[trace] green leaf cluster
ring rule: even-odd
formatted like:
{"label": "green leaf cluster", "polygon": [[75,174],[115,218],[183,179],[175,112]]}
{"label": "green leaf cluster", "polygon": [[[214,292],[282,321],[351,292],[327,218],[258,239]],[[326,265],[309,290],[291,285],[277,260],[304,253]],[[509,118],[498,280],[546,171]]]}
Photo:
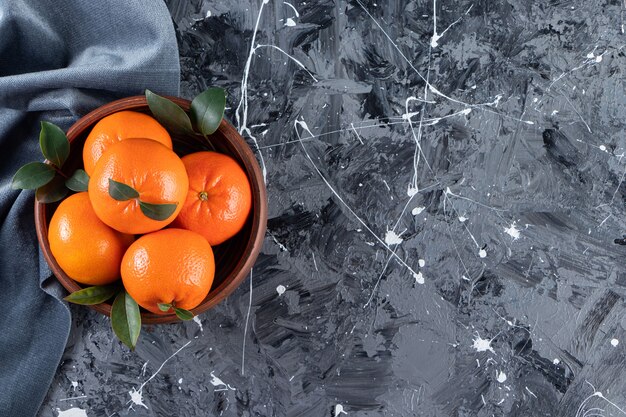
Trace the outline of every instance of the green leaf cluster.
{"label": "green leaf cluster", "polygon": [[118,282],[114,284],[88,287],[72,293],[65,298],[66,301],[82,305],[93,305],[102,303],[114,297],[111,313],[111,322],[112,328],[118,339],[132,350],[135,348],[141,329],[141,316],[138,304],[126,292]]}
{"label": "green leaf cluster", "polygon": [[193,313],[185,309],[180,308],[175,306],[173,302],[171,303],[158,303],[158,307],[161,311],[166,312],[170,311],[170,309],[173,309],[177,317],[181,320],[185,321],[193,319],[194,316]]}
{"label": "green leaf cluster", "polygon": [[[82,305],[93,305],[102,303],[114,297],[111,312],[111,324],[113,331],[120,341],[133,350],[136,346],[141,329],[141,314],[139,306],[136,302],[123,288],[118,282],[113,284],[100,286],[91,286],[72,293],[64,298],[66,301]],[[192,312],[178,307],[173,303],[158,303],[158,308],[162,311],[166,312],[173,309],[177,317],[182,320],[191,320],[194,316]]]}
{"label": "green leaf cluster", "polygon": [[36,189],[36,199],[42,203],[51,203],[59,201],[67,195],[69,189],[75,191],[87,191],[89,178],[85,171],[79,169],[69,178],[61,169],[69,156],[70,150],[70,144],[65,134],[57,125],[43,121],[41,126],[39,142],[42,153],[47,162],[31,162],[24,165],[17,171],[12,180],[12,189]]}
{"label": "green leaf cluster", "polygon": [[178,203],[164,203],[158,204],[145,202],[141,200],[139,192],[130,186],[126,184],[109,179],[109,195],[114,199],[118,201],[125,201],[133,199],[137,199],[142,213],[147,217],[154,220],[161,221],[165,220],[171,216],[175,211]]}
{"label": "green leaf cluster", "polygon": [[199,134],[206,137],[212,134],[218,129],[223,118],[226,102],[226,95],[224,89],[216,87],[212,87],[195,97],[192,102],[189,115],[178,105],[166,98],[158,95],[149,90],[145,92],[147,103],[152,113],[157,120],[169,130],[176,134],[189,135]]}

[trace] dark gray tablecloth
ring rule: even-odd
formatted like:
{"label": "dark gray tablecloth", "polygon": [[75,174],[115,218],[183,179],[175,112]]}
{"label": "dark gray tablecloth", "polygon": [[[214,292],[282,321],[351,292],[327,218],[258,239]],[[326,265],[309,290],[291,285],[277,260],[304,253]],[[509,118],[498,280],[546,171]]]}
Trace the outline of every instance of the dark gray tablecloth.
{"label": "dark gray tablecloth", "polygon": [[173,27],[166,7],[161,1],[141,0],[128,1],[110,0],[99,2],[68,0],[0,0],[0,188],[0,213],[2,217],[0,232],[0,303],[3,307],[0,321],[0,416],[34,416],[47,391],[62,354],[68,335],[71,317],[68,309],[58,298],[62,291],[41,256],[35,233],[33,214],[33,191],[12,191],[10,184],[13,173],[24,163],[42,158],[38,145],[39,120],[48,120],[66,129],[78,118],[104,102],[121,97],[141,93],[146,87],[165,94],[178,95],[179,77],[178,52]]}

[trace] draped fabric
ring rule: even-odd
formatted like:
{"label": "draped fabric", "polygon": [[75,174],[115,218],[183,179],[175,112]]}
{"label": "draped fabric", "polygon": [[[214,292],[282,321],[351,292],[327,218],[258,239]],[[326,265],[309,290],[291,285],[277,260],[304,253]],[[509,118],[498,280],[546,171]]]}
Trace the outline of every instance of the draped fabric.
{"label": "draped fabric", "polygon": [[43,401],[66,344],[71,322],[70,310],[61,300],[63,290],[52,276],[41,254],[35,234],[33,208],[34,191],[11,190],[11,177],[23,163],[43,159],[38,144],[39,125],[42,120],[53,122],[65,130],[81,116],[108,101],[130,95],[140,94],[147,88],[162,94],[177,95],[179,91],[179,61],[174,29],[165,3],[152,0],[109,0],[98,2],[79,0],[0,0],[0,215],[2,219],[0,233],[0,364],[0,416],[34,416]]}

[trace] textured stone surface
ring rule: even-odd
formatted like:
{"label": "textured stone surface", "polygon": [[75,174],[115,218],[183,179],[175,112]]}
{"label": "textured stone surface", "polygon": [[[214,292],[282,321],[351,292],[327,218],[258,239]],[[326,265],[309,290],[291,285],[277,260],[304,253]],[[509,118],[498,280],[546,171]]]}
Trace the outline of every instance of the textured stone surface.
{"label": "textured stone surface", "polygon": [[[625,229],[625,123],[623,4],[619,1],[432,1],[314,0],[285,2],[235,1],[169,0],[168,5],[177,26],[183,70],[183,96],[191,97],[211,84],[225,87],[229,95],[227,117],[245,133],[266,169],[271,218],[263,251],[250,279],[224,303],[190,323],[144,328],[137,351],[131,354],[111,336],[108,320],[84,308],[74,308],[74,330],[63,361],[40,415],[47,417],[76,406],[91,416],[382,416],[581,416],[595,408],[606,416],[626,415],[626,337],[624,247],[613,244]],[[255,54],[249,58],[254,37]]]}

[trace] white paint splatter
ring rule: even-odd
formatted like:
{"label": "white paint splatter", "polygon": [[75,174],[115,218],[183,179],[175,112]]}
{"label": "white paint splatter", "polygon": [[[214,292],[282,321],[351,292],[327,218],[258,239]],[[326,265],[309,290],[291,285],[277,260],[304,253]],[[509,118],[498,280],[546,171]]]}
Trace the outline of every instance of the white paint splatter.
{"label": "white paint splatter", "polygon": [[418,264],[420,267],[424,267],[425,265],[425,261],[424,259],[420,259],[418,260]]}
{"label": "white paint splatter", "polygon": [[[435,49],[438,45],[438,40],[442,38],[445,33],[461,20],[463,16],[460,17],[449,26],[442,32],[438,35],[436,27],[437,27],[436,6],[436,0],[433,0],[433,34],[431,40],[431,47]],[[469,13],[473,6],[471,5],[464,15],[466,15]]]}
{"label": "white paint splatter", "polygon": [[[425,82],[425,87],[435,94],[451,102],[459,104],[468,107],[476,107],[486,104],[472,104],[447,96],[430,84],[429,79],[422,74],[413,64],[411,60],[404,54],[400,48],[394,41],[392,37],[387,33],[383,27],[372,15],[360,0],[356,0],[356,2],[389,41],[393,47],[397,50],[400,55],[409,66],[418,76],[421,80]],[[530,121],[521,120],[506,114],[499,114],[503,117],[534,126],[534,122]],[[437,34],[438,39],[445,34],[445,32],[460,20],[460,18],[439,34]],[[483,110],[491,113],[495,113],[495,111],[483,108]],[[473,6],[472,4],[464,14],[468,14]],[[436,23],[434,26],[436,33]]]}
{"label": "white paint splatter", "polygon": [[284,294],[285,290],[286,292],[286,287],[282,285],[278,285],[276,288],[276,290],[279,296],[283,294]]}
{"label": "white paint splatter", "polygon": [[459,218],[458,218],[461,223],[463,223],[468,220],[465,216],[459,216]]}
{"label": "white paint splatter", "polygon": [[287,5],[292,8],[297,18],[298,17],[300,16],[298,11],[291,3],[287,2],[283,2],[283,4]]}
{"label": "white paint splatter", "polygon": [[276,50],[280,52],[303,69],[316,83],[319,81],[307,68],[303,63],[279,47],[275,45],[267,44],[258,44],[254,49],[254,51],[261,48],[270,48]]}
{"label": "white paint splatter", "polygon": [[291,27],[296,26],[296,22],[291,18],[288,18],[286,21],[285,26],[287,26]]}
{"label": "white paint splatter", "polygon": [[478,254],[479,254],[480,259],[481,258],[485,258],[487,255],[487,253],[485,249],[480,249]]}
{"label": "white paint splatter", "polygon": [[335,407],[334,412],[334,417],[338,417],[341,414],[347,414],[349,413],[345,412],[343,407],[341,404],[337,404]]}
{"label": "white paint splatter", "polygon": [[396,234],[394,230],[388,230],[385,236],[385,243],[388,245],[395,245],[400,244],[404,241],[403,240],[400,235]]}
{"label": "white paint splatter", "polygon": [[[420,159],[420,155],[422,156],[427,167],[432,171],[432,170],[422,150],[421,143],[423,128],[423,118],[424,114],[420,112],[421,116],[417,135],[415,134],[415,130],[410,116],[407,118],[412,136],[416,144],[413,159],[413,175],[410,183],[408,184],[407,191],[408,196],[412,197],[419,192],[418,179],[418,171]],[[419,101],[417,97],[411,96],[405,100],[405,108],[406,114],[409,114],[409,102],[415,100]],[[425,88],[424,96],[427,98],[427,91]]]}
{"label": "white paint splatter", "polygon": [[557,358],[556,357],[553,361],[553,364],[556,365],[560,364],[560,360]]}
{"label": "white paint splatter", "polygon": [[482,339],[478,334],[476,339],[474,339],[472,347],[478,352],[480,352],[491,351],[492,353],[496,353],[495,352],[491,346],[491,340],[487,339]]}
{"label": "white paint splatter", "polygon": [[517,229],[516,224],[514,221],[509,227],[504,229],[507,234],[511,236],[514,240],[516,240],[520,238],[520,231],[521,230]]}
{"label": "white paint splatter", "polygon": [[274,241],[278,246],[281,251],[289,252],[288,248],[281,243],[276,238],[272,233],[268,232]]}
{"label": "white paint splatter", "polygon": [[241,95],[240,100],[235,112],[235,116],[239,133],[242,134],[246,133],[253,142],[258,153],[261,165],[264,182],[267,182],[267,170],[265,164],[264,158],[256,138],[252,133],[247,125],[248,113],[248,81],[251,63],[257,49],[266,47],[275,49],[281,52],[301,67],[317,82],[317,80],[303,64],[280,48],[274,45],[266,45],[256,44],[256,38],[264,6],[270,1],[268,0],[263,0],[262,4],[259,10],[256,21],[251,40],[250,51],[247,58],[241,83]]}
{"label": "white paint splatter", "polygon": [[416,273],[413,275],[416,281],[416,283],[420,284],[424,284],[425,282],[424,278],[421,272],[421,271],[417,273]]}
{"label": "white paint splatter", "polygon": [[57,409],[58,413],[58,417],[88,417],[88,416],[85,410],[78,408],[75,407],[64,411]]}
{"label": "white paint splatter", "polygon": [[610,341],[611,345],[615,347],[619,345],[619,340],[614,338]]}
{"label": "white paint splatter", "polygon": [[195,316],[194,315],[193,320],[199,327],[202,333],[203,331],[203,325],[199,316]]}
{"label": "white paint splatter", "polygon": [[[343,199],[332,186],[314,162],[303,143],[302,138],[297,127],[300,127],[306,131],[310,136],[315,136],[308,127],[305,121],[301,120],[296,120],[294,123],[294,128],[300,144],[305,155],[318,175],[329,189],[339,201],[350,213],[372,236],[379,243],[387,250],[390,254],[394,258],[411,273],[415,276],[416,271],[403,260],[400,256],[396,254],[394,250],[369,227],[367,223],[360,217],[356,213]],[[369,246],[374,246],[374,242],[366,242]],[[357,0],[358,3],[363,7],[361,3]]]}
{"label": "white paint splatter", "polygon": [[606,152],[607,150],[607,149],[605,145],[600,145],[599,148],[600,150]]}
{"label": "white paint splatter", "polygon": [[507,376],[504,372],[500,371],[501,372],[497,373],[497,378],[496,378],[499,383],[503,383],[507,380]]}
{"label": "white paint splatter", "polygon": [[211,384],[216,387],[224,387],[225,390],[229,389],[234,391],[237,389],[227,384],[220,379],[220,378],[215,376],[214,371],[210,374],[212,378],[210,381]]}
{"label": "white paint splatter", "polygon": [[79,384],[78,381],[71,381],[72,389],[75,390],[77,389]]}
{"label": "white paint splatter", "polygon": [[425,209],[425,207],[416,207],[412,209],[412,215],[416,216],[423,212]]}
{"label": "white paint splatter", "polygon": [[436,0],[433,0],[433,33],[430,44],[432,48],[436,48],[438,45],[438,41],[442,36],[437,33],[437,25],[436,4]]}
{"label": "white paint splatter", "polygon": [[143,402],[142,389],[142,387],[138,390],[133,387],[131,391],[128,392],[131,398],[129,402],[132,402],[131,407],[134,405],[142,406],[147,409],[148,409],[147,405]]}
{"label": "white paint splatter", "polygon": [[602,392],[596,390],[594,386],[589,382],[585,379],[585,383],[589,385],[593,390],[594,392],[582,401],[578,408],[578,410],[575,417],[584,417],[588,415],[596,415],[603,416],[603,414],[591,414],[592,411],[598,411],[596,410],[605,411],[600,408],[591,408],[585,411],[586,404],[595,397],[597,397],[603,400],[614,408],[622,413],[622,415],[626,415],[626,410],[623,409],[615,403],[607,398]]}
{"label": "white paint splatter", "polygon": [[[182,346],[177,350],[163,362],[154,374],[153,374],[144,382],[137,388],[133,387],[128,393],[130,397],[129,403],[133,403],[128,408],[133,408],[133,405],[137,405],[142,406],[148,409],[148,407],[144,404],[143,399],[143,389],[146,384],[159,374],[159,373],[163,368],[165,364],[179,353],[192,342],[188,341],[187,343]],[[147,361],[143,367],[144,371],[147,364]]]}
{"label": "white paint splatter", "polygon": [[498,106],[500,102],[503,97],[501,94],[497,94],[493,102],[486,104],[488,105],[496,107]]}
{"label": "white paint splatter", "polygon": [[[353,123],[351,123],[351,127],[355,134],[356,134],[357,138],[361,144],[364,144],[360,136]],[[359,185],[362,186],[361,182]]]}
{"label": "white paint splatter", "polygon": [[211,372],[211,376],[212,378],[210,382],[213,386],[219,386],[221,385],[226,386],[226,384],[219,378],[215,376],[213,372]]}
{"label": "white paint splatter", "polygon": [[248,111],[248,80],[252,59],[256,50],[255,42],[264,5],[270,1],[268,0],[263,0],[257,16],[256,22],[251,41],[249,54],[247,58],[241,83],[241,95],[240,100],[235,112],[235,116],[239,133],[242,134],[247,132],[249,136],[254,143],[258,152],[261,164],[264,182],[265,184],[267,181],[267,171],[263,155],[259,148],[258,140],[252,135],[250,130],[247,125]]}
{"label": "white paint splatter", "polygon": [[[401,118],[404,120],[410,120],[414,117],[421,114],[421,112],[409,112],[401,115]],[[409,97],[410,100],[432,103],[436,103],[437,102],[433,102],[420,99],[422,98],[413,97]]]}
{"label": "white paint splatter", "polygon": [[252,303],[253,285],[252,281],[253,277],[253,267],[250,272],[250,278],[249,283],[250,281],[249,292],[249,303],[247,311],[246,319],[245,323],[244,334],[242,345],[242,356],[241,375],[243,376],[245,373],[245,356],[246,346],[247,334]]}
{"label": "white paint splatter", "polygon": [[535,392],[532,392],[526,385],[525,388],[529,393],[531,395],[536,398],[538,398],[536,394],[533,393]]}
{"label": "white paint splatter", "polygon": [[181,378],[178,380],[178,384],[182,384],[183,380],[183,378]]}
{"label": "white paint splatter", "polygon": [[72,401],[74,400],[88,398],[86,395],[82,395],[78,396],[59,399],[59,401]]}
{"label": "white paint splatter", "polygon": [[206,14],[205,19],[211,17],[212,14],[210,10],[208,10]]}

